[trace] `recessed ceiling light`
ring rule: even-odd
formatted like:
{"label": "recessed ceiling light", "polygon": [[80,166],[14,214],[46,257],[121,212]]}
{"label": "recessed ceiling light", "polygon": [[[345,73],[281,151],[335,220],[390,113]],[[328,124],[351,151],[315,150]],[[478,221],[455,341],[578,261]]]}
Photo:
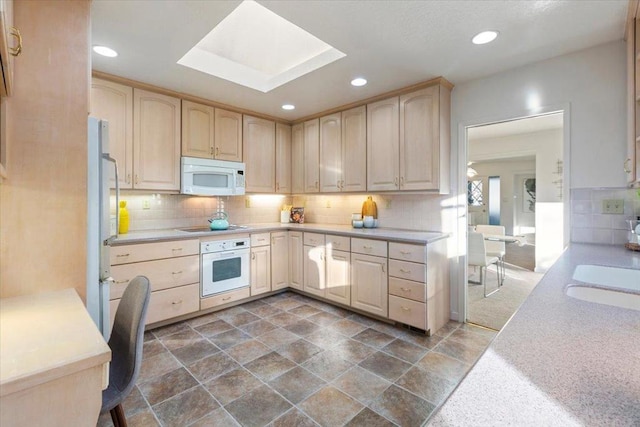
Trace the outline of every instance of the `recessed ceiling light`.
{"label": "recessed ceiling light", "polygon": [[363,78],[356,78],[351,81],[351,85],[356,86],[356,87],[363,86],[367,84],[367,80]]}
{"label": "recessed ceiling light", "polygon": [[104,46],[96,45],[97,46],[93,46],[93,51],[103,56],[110,57],[117,57],[118,53],[114,50],[108,47]]}
{"label": "recessed ceiling light", "polygon": [[295,108],[295,106],[291,104],[285,104],[280,107],[284,110],[294,110]]}
{"label": "recessed ceiling light", "polygon": [[484,31],[479,33],[472,38],[472,42],[475,44],[479,45],[488,43],[494,40],[495,40],[498,35],[498,31]]}

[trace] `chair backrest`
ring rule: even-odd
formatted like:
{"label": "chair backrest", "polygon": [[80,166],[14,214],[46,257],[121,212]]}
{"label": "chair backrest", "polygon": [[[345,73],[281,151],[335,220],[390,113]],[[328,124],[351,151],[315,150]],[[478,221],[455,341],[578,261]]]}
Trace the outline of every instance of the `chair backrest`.
{"label": "chair backrest", "polygon": [[[490,225],[476,225],[476,231],[485,235],[496,235],[503,236],[506,234],[504,226]],[[486,249],[488,253],[501,253],[505,252],[506,248],[505,242],[491,241],[486,241]]]}
{"label": "chair backrest", "polygon": [[482,266],[486,266],[486,251],[484,237],[482,233],[476,232],[468,232],[468,257],[467,263],[470,265]]}
{"label": "chair backrest", "polygon": [[131,391],[135,384],[141,364],[145,319],[150,297],[150,282],[145,276],[136,276],[128,285],[117,308],[112,331],[108,344],[112,352],[112,358],[110,366],[110,376],[109,381],[126,395]]}

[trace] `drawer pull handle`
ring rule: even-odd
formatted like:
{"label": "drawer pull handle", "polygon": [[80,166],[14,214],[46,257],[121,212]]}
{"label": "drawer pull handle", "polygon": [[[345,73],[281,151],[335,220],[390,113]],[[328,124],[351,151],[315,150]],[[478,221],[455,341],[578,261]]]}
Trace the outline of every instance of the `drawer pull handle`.
{"label": "drawer pull handle", "polygon": [[229,296],[225,298],[222,298],[222,301],[227,301],[231,299],[231,296]]}
{"label": "drawer pull handle", "polygon": [[172,272],[172,275],[176,275],[184,273],[183,272],[181,269],[180,271],[174,272]]}
{"label": "drawer pull handle", "polygon": [[172,248],[172,251],[180,251],[184,248],[180,247],[178,248]]}
{"label": "drawer pull handle", "polygon": [[177,300],[179,301],[174,301],[173,300],[172,305],[177,305],[182,303],[182,300]]}
{"label": "drawer pull handle", "polygon": [[127,253],[125,254],[119,254],[115,256],[117,257],[126,257],[130,255],[131,254]]}
{"label": "drawer pull handle", "polygon": [[409,251],[405,251],[401,250],[400,253],[403,255],[409,255],[412,253]]}
{"label": "drawer pull handle", "polygon": [[409,288],[401,287],[401,290],[404,292],[411,292],[411,289]]}
{"label": "drawer pull handle", "polygon": [[342,244],[339,242],[332,242],[334,246],[339,246]]}
{"label": "drawer pull handle", "polygon": [[367,250],[371,250],[374,248],[371,246],[363,245],[363,249]]}
{"label": "drawer pull handle", "polygon": [[407,274],[411,272],[411,270],[402,269],[401,267],[400,272],[406,274]]}
{"label": "drawer pull handle", "polygon": [[115,284],[128,283],[129,281],[129,279],[127,279],[123,280],[115,281]]}
{"label": "drawer pull handle", "polygon": [[411,311],[411,309],[407,307],[404,307],[404,306],[400,308],[404,311]]}
{"label": "drawer pull handle", "polygon": [[256,239],[260,242],[262,242],[266,240],[263,238],[260,238]]}

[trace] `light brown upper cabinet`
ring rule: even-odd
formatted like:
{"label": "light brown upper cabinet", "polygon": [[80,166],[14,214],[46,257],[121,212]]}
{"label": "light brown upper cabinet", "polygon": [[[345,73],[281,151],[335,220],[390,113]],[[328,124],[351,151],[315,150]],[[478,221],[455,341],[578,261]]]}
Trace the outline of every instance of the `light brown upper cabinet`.
{"label": "light brown upper cabinet", "polygon": [[295,194],[302,193],[304,192],[304,170],[305,166],[304,149],[304,123],[300,123],[292,126],[291,173],[291,192]]}
{"label": "light brown upper cabinet", "polygon": [[14,67],[14,58],[22,53],[22,40],[19,29],[13,27],[13,0],[0,0],[0,78],[0,96],[6,97],[12,95],[12,87]]}
{"label": "light brown upper cabinet", "polygon": [[320,157],[319,134],[319,119],[313,119],[308,121],[304,122],[303,130],[304,130],[304,178],[304,193],[315,193],[319,192],[319,167]]}
{"label": "light brown upper cabinet", "polygon": [[369,191],[437,191],[444,194],[449,192],[450,120],[450,89],[440,85],[436,85],[417,91],[367,105],[367,170]]}
{"label": "light brown upper cabinet", "polygon": [[243,161],[243,121],[242,114],[217,108],[215,110],[215,150],[214,155],[216,159],[223,160],[241,162]]}
{"label": "light brown upper cabinet", "polygon": [[333,192],[366,191],[366,107],[362,106],[320,118],[320,182],[321,192]]}
{"label": "light brown upper cabinet", "polygon": [[190,101],[182,100],[182,156],[205,158],[214,158],[215,149],[214,140],[214,108],[209,106],[198,104]]}
{"label": "light brown upper cabinet", "polygon": [[441,193],[449,193],[449,163],[450,139],[449,135],[450,109],[450,90],[442,86],[432,86],[421,90],[400,96],[400,190],[437,190]]}
{"label": "light brown upper cabinet", "polygon": [[276,158],[275,162],[276,174],[276,193],[291,193],[291,174],[292,142],[292,131],[291,126],[279,123],[276,123]]}
{"label": "light brown upper cabinet", "polygon": [[393,191],[399,189],[399,101],[398,96],[373,103],[367,105],[367,191]]}
{"label": "light brown upper cabinet", "polygon": [[179,99],[139,89],[133,89],[133,127],[134,131],[133,146],[133,188],[151,190],[180,190],[180,167],[181,103]]}
{"label": "light brown upper cabinet", "polygon": [[[90,97],[90,115],[99,119],[107,120],[109,124],[109,153],[117,162],[119,170],[119,184],[121,189],[133,189],[133,91],[131,87],[99,79],[93,78]],[[115,188],[115,178],[112,174],[110,178],[110,186]]]}
{"label": "light brown upper cabinet", "polygon": [[627,155],[623,166],[629,186],[640,187],[640,7],[638,2],[631,2],[629,8],[627,20],[626,36],[627,50],[627,101],[628,115],[627,120],[628,132]]}
{"label": "light brown upper cabinet", "polygon": [[275,143],[275,122],[246,115],[243,115],[243,137],[244,153],[246,168],[246,192],[252,192],[275,193],[275,156],[276,152]]}
{"label": "light brown upper cabinet", "polygon": [[342,170],[342,152],[341,129],[341,112],[319,118],[320,138],[320,155],[319,170],[320,192],[337,192],[341,191]]}
{"label": "light brown upper cabinet", "polygon": [[182,155],[185,156],[242,162],[242,114],[219,109],[185,100],[182,104]]}

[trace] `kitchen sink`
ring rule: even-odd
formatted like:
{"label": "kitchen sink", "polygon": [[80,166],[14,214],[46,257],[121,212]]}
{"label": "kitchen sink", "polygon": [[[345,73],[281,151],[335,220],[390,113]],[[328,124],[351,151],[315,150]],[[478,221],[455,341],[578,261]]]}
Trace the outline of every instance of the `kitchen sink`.
{"label": "kitchen sink", "polygon": [[567,296],[590,302],[603,304],[640,311],[640,270],[593,265],[579,265],[574,269],[573,279],[577,281],[583,282],[590,285],[585,285],[571,284],[567,286],[566,291]]}

